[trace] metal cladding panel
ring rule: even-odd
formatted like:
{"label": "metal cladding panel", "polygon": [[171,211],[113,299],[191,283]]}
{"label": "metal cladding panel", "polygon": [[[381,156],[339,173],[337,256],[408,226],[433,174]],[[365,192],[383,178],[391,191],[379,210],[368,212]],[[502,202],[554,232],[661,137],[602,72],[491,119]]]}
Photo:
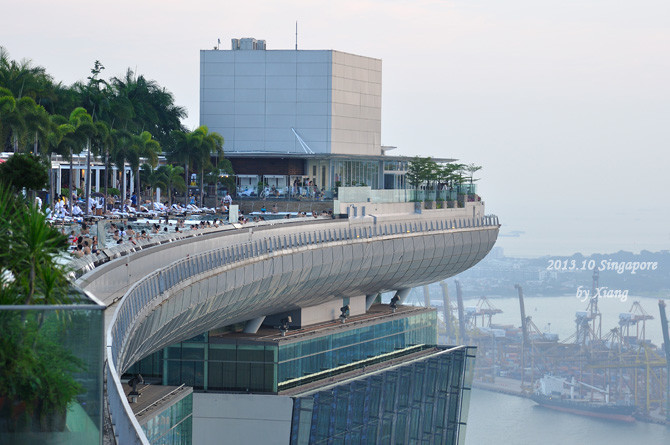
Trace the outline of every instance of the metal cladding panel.
{"label": "metal cladding panel", "polygon": [[213,328],[271,314],[322,303],[343,296],[354,296],[422,285],[452,276],[483,258],[497,238],[497,227],[443,231],[410,232],[403,226],[402,233],[385,237],[367,238],[364,233],[370,233],[371,227],[363,230],[363,238],[356,238],[361,232],[352,233],[354,239],[314,244],[320,237],[300,235],[297,242],[303,245],[285,249],[274,243],[272,257],[252,258],[237,257],[243,264],[228,263],[214,270],[203,272],[204,268],[190,268],[191,273],[202,272],[185,282],[183,275],[178,285],[159,296],[163,299],[145,317],[136,320],[125,349],[120,358],[119,369],[123,370],[134,361],[165,346]]}

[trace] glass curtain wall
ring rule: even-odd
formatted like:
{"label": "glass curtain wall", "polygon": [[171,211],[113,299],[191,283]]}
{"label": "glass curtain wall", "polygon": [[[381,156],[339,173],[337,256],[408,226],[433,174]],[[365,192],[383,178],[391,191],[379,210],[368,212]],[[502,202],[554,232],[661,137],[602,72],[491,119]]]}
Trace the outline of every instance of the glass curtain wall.
{"label": "glass curtain wall", "polygon": [[383,164],[384,181],[383,186],[384,189],[406,189],[406,175],[408,167],[408,161],[384,161]]}
{"label": "glass curtain wall", "polygon": [[335,185],[339,182],[339,186],[369,186],[373,189],[380,189],[379,178],[379,162],[375,161],[332,160]]}
{"label": "glass curtain wall", "polygon": [[327,390],[319,391],[294,399],[291,438],[291,444],[325,444],[329,443],[394,444],[420,443],[425,444],[461,444],[464,439],[464,425],[470,388],[467,369],[470,361],[474,360],[474,348],[462,348],[455,351],[438,353],[423,359],[393,368],[382,372],[348,381]]}
{"label": "glass curtain wall", "polygon": [[138,362],[128,370],[127,375],[139,373],[146,377],[160,377],[164,385],[177,385],[185,384],[197,390],[270,392],[274,393],[292,385],[282,383],[317,373],[418,345],[435,345],[437,341],[437,316],[435,311],[427,311],[417,314],[391,319],[382,323],[355,328],[298,341],[284,340],[277,342],[267,342],[202,335],[188,341],[170,346]]}
{"label": "glass curtain wall", "polygon": [[0,356],[3,368],[0,372],[0,443],[81,444],[102,443],[103,325],[103,306],[91,304],[58,306],[0,306]]}
{"label": "glass curtain wall", "polygon": [[191,393],[145,422],[141,426],[150,444],[155,444],[168,445],[173,444],[188,445],[192,443],[192,422],[193,400],[193,394]]}
{"label": "glass curtain wall", "polygon": [[436,313],[432,311],[414,316],[395,319],[388,322],[359,328],[315,338],[289,343],[280,343],[279,348],[278,379],[280,383],[323,371],[392,352],[412,346],[423,344],[433,345],[437,343]]}

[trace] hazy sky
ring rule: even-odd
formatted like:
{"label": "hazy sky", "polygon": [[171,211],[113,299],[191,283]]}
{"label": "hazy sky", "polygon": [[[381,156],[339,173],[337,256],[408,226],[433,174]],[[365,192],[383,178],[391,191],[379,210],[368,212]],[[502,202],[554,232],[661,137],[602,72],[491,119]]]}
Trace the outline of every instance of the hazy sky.
{"label": "hazy sky", "polygon": [[397,154],[452,157],[482,165],[480,191],[487,203],[487,212],[499,215],[503,226],[498,244],[511,256],[670,249],[670,69],[670,3],[666,0],[538,0],[400,1],[382,0],[226,1],[119,0],[107,1],[0,0],[4,18],[0,41],[14,59],[29,58],[66,84],[86,77],[96,58],[105,65],[104,77],[121,76],[129,66],[166,87],[189,112],[187,127],[198,126],[199,76],[199,49],[211,49],[220,37],[222,50],[229,48],[231,38],[250,37],[267,40],[268,49],[290,49],[295,45],[295,20],[299,23],[299,49],[334,49],[383,59],[382,144],[398,146]]}

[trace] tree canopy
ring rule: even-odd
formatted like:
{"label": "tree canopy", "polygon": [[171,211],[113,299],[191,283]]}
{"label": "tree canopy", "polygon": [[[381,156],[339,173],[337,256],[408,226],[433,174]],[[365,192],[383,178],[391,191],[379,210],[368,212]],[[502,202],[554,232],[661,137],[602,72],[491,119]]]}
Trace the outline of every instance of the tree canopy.
{"label": "tree canopy", "polygon": [[468,178],[471,184],[475,181],[474,174],[483,168],[472,163],[468,164],[451,163],[440,164],[428,157],[423,158],[418,156],[409,162],[408,170],[406,175],[407,181],[416,191],[423,185],[429,190],[435,190],[440,183],[451,187],[455,185],[461,185],[464,181],[464,177]]}
{"label": "tree canopy", "polygon": [[50,115],[69,116],[76,108],[83,108],[91,117],[94,122],[103,121],[112,129],[120,129],[138,135],[147,130],[161,146],[168,147],[172,142],[171,133],[176,130],[185,130],[180,120],[188,116],[184,108],[175,104],[173,94],[156,82],[129,69],[121,76],[104,79],[103,74],[105,67],[99,60],[95,61],[88,77],[69,86],[57,83],[45,68],[34,64],[29,60],[16,61],[11,59],[6,49],[0,46],[0,143],[3,151],[39,151],[46,152],[50,149],[47,141],[49,133],[55,131],[50,124]]}
{"label": "tree canopy", "polygon": [[7,185],[19,190],[25,188],[29,190],[39,190],[47,186],[48,182],[48,170],[46,165],[37,156],[29,154],[16,154],[0,165],[0,177]]}

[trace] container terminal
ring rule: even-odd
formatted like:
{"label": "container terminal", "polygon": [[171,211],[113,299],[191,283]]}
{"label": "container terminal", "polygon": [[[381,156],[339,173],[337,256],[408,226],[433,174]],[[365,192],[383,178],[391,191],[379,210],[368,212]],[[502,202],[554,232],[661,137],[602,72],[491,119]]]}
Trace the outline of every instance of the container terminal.
{"label": "container terminal", "polygon": [[[523,286],[516,284],[519,306],[519,326],[496,324],[495,315],[502,313],[490,298],[482,296],[474,306],[465,306],[461,283],[456,281],[456,301],[452,303],[446,282],[441,282],[442,294],[442,326],[439,342],[443,344],[466,344],[478,347],[473,386],[489,390],[530,398],[545,407],[587,416],[626,421],[637,420],[670,425],[670,347],[665,301],[659,299],[658,308],[663,334],[664,344],[659,346],[647,338],[647,322],[655,317],[636,302],[632,302],[627,311],[619,314],[617,326],[603,326],[597,293],[599,276],[597,269],[592,278],[592,298],[585,302],[584,310],[575,312],[574,333],[563,340],[555,333],[543,332],[525,312]],[[424,285],[424,304],[430,304],[429,288]],[[603,411],[617,412],[617,415],[600,415]],[[618,415],[626,411],[631,415]]]}

